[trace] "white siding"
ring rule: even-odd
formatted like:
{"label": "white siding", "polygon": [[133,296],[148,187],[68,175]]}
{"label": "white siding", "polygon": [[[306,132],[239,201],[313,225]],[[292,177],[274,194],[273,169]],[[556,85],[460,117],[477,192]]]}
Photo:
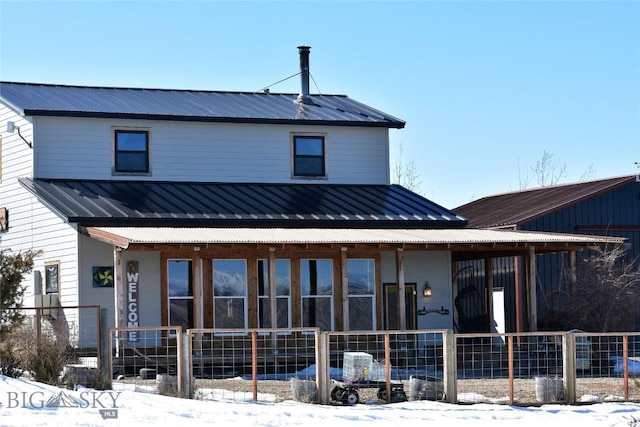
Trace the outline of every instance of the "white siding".
{"label": "white siding", "polygon": [[[19,136],[17,128],[20,127],[20,134],[29,142],[33,142],[33,128],[30,122],[2,104],[0,104],[0,133],[2,137],[2,153],[0,157],[2,160],[0,182],[4,184],[13,178],[32,175],[32,150],[23,139]],[[0,186],[0,201],[8,197],[7,192],[12,189],[5,186]],[[15,123],[16,129],[12,134],[6,131],[9,120]]]}
{"label": "white siding", "polygon": [[162,324],[161,319],[161,290],[160,269],[164,267],[160,264],[160,252],[142,251],[135,251],[127,252],[125,251],[122,258],[123,266],[129,261],[138,261],[139,280],[138,285],[138,294],[139,326],[158,326]]}
{"label": "white siding", "polygon": [[[454,314],[450,268],[451,262],[451,254],[447,251],[412,251],[404,253],[404,267],[405,283],[416,283],[416,309],[438,310],[443,307],[449,311],[449,315],[442,315],[438,313],[431,313],[417,317],[417,329],[453,329],[453,314]],[[396,283],[396,272],[395,253],[387,252],[381,254],[382,272],[382,283]],[[422,292],[424,281],[428,280],[433,292],[433,296],[428,298],[422,297]]]}
{"label": "white siding", "polygon": [[113,309],[114,305],[114,288],[93,288],[93,267],[113,267],[113,247],[83,235],[79,235],[78,278],[79,305],[99,305],[107,310],[108,325],[102,325],[108,327],[114,326],[114,313]]}
{"label": "white siding", "polygon": [[[0,206],[7,208],[9,215],[9,230],[0,233],[1,248],[15,252],[30,250],[41,250],[42,254],[35,259],[34,271],[40,271],[44,278],[44,263],[48,261],[60,261],[60,295],[62,304],[73,305],[77,304],[77,275],[76,254],[77,246],[76,231],[46,208],[18,183],[18,178],[32,176],[32,150],[18,135],[17,131],[10,135],[4,127],[2,135],[2,181],[0,185]],[[0,121],[5,127],[8,120],[14,121],[27,141],[33,141],[32,123],[0,104]],[[34,275],[30,274],[25,279],[26,288],[24,306],[34,306]]]}
{"label": "white siding", "polygon": [[384,184],[389,182],[388,151],[388,129],[382,128],[331,127],[211,123],[75,118],[37,117],[38,144],[35,162],[35,177],[42,178],[104,179],[132,179],[128,176],[112,176],[112,126],[151,128],[151,176],[137,176],[133,179],[153,180],[223,182],[291,182],[291,132],[321,132],[327,135],[327,163],[328,179],[314,182],[327,183]]}
{"label": "white siding", "polygon": [[[113,327],[115,323],[114,298],[114,288],[93,288],[93,267],[113,266],[113,247],[109,245],[90,238],[86,236],[80,235],[79,274],[79,290],[80,296],[79,300],[81,305],[99,305],[107,310],[107,327]],[[128,261],[138,261],[140,274],[139,291],[140,326],[157,326],[161,324],[160,298],[161,294],[160,273],[160,252],[138,251],[129,252],[125,251],[122,258],[123,266]]]}
{"label": "white siding", "polygon": [[[39,271],[44,279],[44,266],[46,262],[56,261],[60,263],[60,277],[59,288],[60,302],[64,305],[78,305],[77,285],[77,233],[75,229],[56,216],[23,189],[22,192],[16,191],[12,199],[2,202],[9,209],[9,230],[0,236],[3,249],[8,249],[14,252],[29,250],[42,251],[34,263],[34,271]],[[26,276],[24,283],[27,287],[25,294],[25,306],[33,306],[34,284],[33,274]]]}

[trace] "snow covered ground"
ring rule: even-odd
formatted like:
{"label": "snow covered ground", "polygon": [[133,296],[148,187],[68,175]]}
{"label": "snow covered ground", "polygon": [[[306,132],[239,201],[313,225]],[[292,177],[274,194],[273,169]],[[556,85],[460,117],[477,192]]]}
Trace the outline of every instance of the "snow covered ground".
{"label": "snow covered ground", "polygon": [[526,408],[491,404],[458,405],[429,401],[418,401],[383,405],[327,406],[288,401],[279,403],[258,403],[247,401],[230,401],[217,399],[212,391],[213,400],[189,400],[127,390],[117,391],[98,391],[90,389],[65,390],[24,379],[17,379],[0,376],[0,426],[138,426],[169,425],[177,427],[208,425],[299,426],[380,426],[389,427],[409,423],[413,425],[460,426],[542,426],[577,425],[581,427],[600,426],[625,426],[640,427],[640,404],[618,402],[577,405],[572,406],[552,404]]}

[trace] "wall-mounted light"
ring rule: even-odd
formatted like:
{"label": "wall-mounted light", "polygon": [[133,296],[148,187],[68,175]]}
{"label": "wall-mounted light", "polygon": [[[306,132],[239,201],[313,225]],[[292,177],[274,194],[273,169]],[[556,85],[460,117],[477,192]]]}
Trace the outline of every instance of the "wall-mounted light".
{"label": "wall-mounted light", "polygon": [[431,297],[433,292],[431,287],[429,286],[429,282],[427,281],[424,282],[423,292],[422,292],[424,297]]}
{"label": "wall-mounted light", "polygon": [[32,148],[32,144],[23,137],[20,132],[20,127],[16,126],[14,122],[12,121],[8,121],[7,124],[6,131],[9,133],[14,133],[17,129],[18,134],[23,141],[31,148]]}

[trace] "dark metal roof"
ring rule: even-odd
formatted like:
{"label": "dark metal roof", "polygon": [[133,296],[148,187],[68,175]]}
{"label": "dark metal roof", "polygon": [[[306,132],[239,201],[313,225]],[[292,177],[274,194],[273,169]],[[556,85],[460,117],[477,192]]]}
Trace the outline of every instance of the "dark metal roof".
{"label": "dark metal roof", "polygon": [[20,183],[59,216],[69,222],[87,226],[156,226],[213,227],[267,227],[400,228],[463,228],[467,221],[448,210],[398,185],[273,184],[213,183],[171,182],[56,180],[20,178]]}
{"label": "dark metal roof", "polygon": [[260,123],[285,123],[403,128],[406,122],[343,95],[311,95],[313,105],[294,103],[298,95],[291,94],[182,90],[100,87],[73,86],[9,82],[0,82],[0,99],[23,115],[38,116],[102,117],[217,122]]}
{"label": "dark metal roof", "polygon": [[597,196],[603,193],[636,181],[636,175],[631,175],[591,181],[543,187],[501,194],[485,197],[453,209],[458,214],[468,219],[470,227],[486,228],[493,227],[515,227],[571,205]]}

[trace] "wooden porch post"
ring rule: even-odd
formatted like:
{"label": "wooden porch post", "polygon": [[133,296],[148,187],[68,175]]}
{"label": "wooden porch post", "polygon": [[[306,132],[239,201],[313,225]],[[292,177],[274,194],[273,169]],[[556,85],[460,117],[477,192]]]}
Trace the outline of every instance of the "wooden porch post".
{"label": "wooden porch post", "polygon": [[529,249],[527,258],[528,270],[528,284],[529,296],[528,300],[529,318],[529,331],[533,332],[537,331],[537,293],[536,270],[535,249],[532,245]]}
{"label": "wooden porch post", "polygon": [[516,332],[519,333],[523,331],[522,324],[522,320],[523,316],[522,311],[522,278],[521,269],[522,263],[522,257],[518,256],[519,257],[514,257],[514,278],[515,306],[515,310]]}
{"label": "wooden porch post", "polygon": [[572,292],[575,290],[576,282],[577,282],[576,265],[576,252],[576,250],[569,251],[569,269],[570,275],[569,284],[569,291]]}
{"label": "wooden porch post", "polygon": [[493,332],[492,329],[494,321],[493,293],[493,283],[494,279],[493,270],[493,265],[492,258],[485,258],[485,287],[487,295],[486,296],[488,316],[488,322],[489,332]]}
{"label": "wooden porch post", "polygon": [[[125,291],[123,279],[124,276],[123,271],[124,267],[122,264],[122,249],[119,247],[114,247],[113,251],[114,263],[114,326],[117,328],[127,326],[124,317],[124,293]],[[115,338],[115,346],[116,356],[120,356],[120,340],[119,333],[116,331]],[[112,337],[108,337],[108,341],[112,339]],[[39,321],[37,325],[41,325]]]}
{"label": "wooden porch post", "polygon": [[405,286],[404,275],[403,248],[398,248],[396,252],[396,270],[398,289],[398,311],[399,321],[398,325],[400,330],[406,330],[406,317]]}
{"label": "wooden porch post", "polygon": [[347,257],[347,248],[342,246],[341,251],[341,265],[342,297],[343,324],[343,331],[349,331],[349,307],[348,303],[349,301],[348,296],[349,292],[348,287]]}
{"label": "wooden porch post", "polygon": [[[194,247],[192,259],[193,293],[193,322],[194,328],[199,329],[204,328],[203,307],[203,284],[202,263],[202,259],[200,251],[200,247]],[[192,338],[192,344],[194,349],[197,354],[202,354],[202,333],[196,333]]]}
{"label": "wooden porch post", "polygon": [[122,249],[118,247],[114,247],[114,309],[115,313],[114,326],[117,328],[126,326],[124,310],[124,301],[125,289],[123,277],[124,277],[122,261]]}
{"label": "wooden porch post", "polygon": [[203,315],[202,281],[202,272],[200,248],[195,246],[192,258],[193,290],[193,296],[194,302],[193,306],[194,326],[196,328],[203,328],[203,320],[202,313]]}
{"label": "wooden porch post", "polygon": [[268,275],[269,285],[268,283],[269,291],[270,321],[270,325],[272,329],[277,329],[278,325],[277,318],[277,297],[276,274],[276,263],[275,248],[270,246],[269,251],[269,268]]}

